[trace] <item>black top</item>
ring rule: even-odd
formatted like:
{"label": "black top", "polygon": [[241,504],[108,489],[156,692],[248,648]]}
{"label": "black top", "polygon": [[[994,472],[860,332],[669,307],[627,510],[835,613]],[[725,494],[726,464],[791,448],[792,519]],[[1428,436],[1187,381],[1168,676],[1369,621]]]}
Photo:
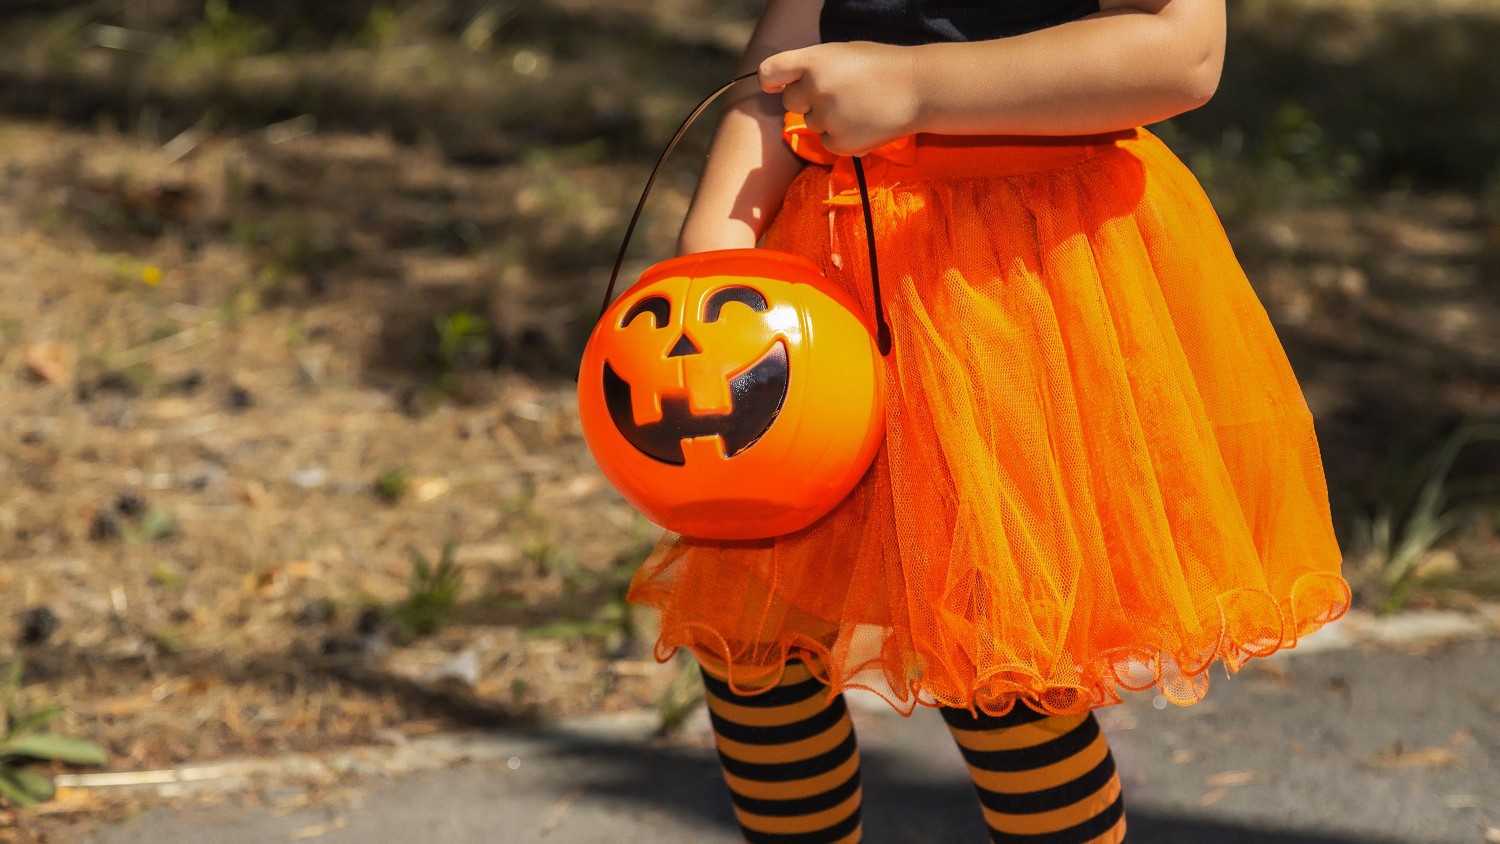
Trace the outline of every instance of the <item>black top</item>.
{"label": "black top", "polygon": [[825,0],[821,15],[821,36],[823,41],[869,41],[908,45],[949,41],[978,41],[1025,33],[1084,17],[1099,10],[1098,0],[940,0]]}

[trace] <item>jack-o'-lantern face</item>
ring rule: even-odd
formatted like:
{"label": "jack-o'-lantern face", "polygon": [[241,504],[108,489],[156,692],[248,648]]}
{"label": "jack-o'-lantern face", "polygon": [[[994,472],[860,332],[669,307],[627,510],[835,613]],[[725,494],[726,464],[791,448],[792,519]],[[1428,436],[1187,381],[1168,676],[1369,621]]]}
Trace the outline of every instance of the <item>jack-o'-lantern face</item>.
{"label": "jack-o'-lantern face", "polygon": [[856,304],[804,258],[755,248],[683,256],[653,266],[606,310],[586,346],[579,374],[579,410],[584,436],[602,471],[626,498],[659,524],[687,535],[737,539],[779,535],[809,524],[847,494],[871,462],[883,434],[883,377],[879,353]]}
{"label": "jack-o'-lantern face", "polygon": [[685,463],[683,441],[716,437],[723,457],[735,457],[760,439],[775,421],[786,402],[791,371],[786,331],[798,328],[789,304],[771,302],[764,291],[748,284],[726,284],[711,287],[679,279],[636,300],[619,318],[614,327],[623,334],[603,368],[604,399],[612,422],[630,444],[653,459],[678,466]]}

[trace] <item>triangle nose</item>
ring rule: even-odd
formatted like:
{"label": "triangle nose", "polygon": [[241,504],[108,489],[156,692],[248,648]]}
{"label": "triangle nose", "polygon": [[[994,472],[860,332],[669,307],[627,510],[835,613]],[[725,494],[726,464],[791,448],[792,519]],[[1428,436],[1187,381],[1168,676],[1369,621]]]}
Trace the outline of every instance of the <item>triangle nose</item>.
{"label": "triangle nose", "polygon": [[675,357],[695,354],[699,354],[701,350],[696,346],[688,336],[684,333],[679,338],[673,347],[668,353],[667,357]]}

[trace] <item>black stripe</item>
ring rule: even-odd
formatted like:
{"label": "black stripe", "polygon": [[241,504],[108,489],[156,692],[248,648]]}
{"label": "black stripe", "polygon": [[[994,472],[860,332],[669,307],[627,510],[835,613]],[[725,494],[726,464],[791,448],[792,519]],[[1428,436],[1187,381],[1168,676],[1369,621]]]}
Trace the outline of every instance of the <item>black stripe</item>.
{"label": "black stripe", "polygon": [[1062,809],[1072,805],[1096,793],[1110,782],[1116,771],[1113,755],[1107,752],[1104,759],[1093,769],[1074,780],[1051,788],[1021,793],[1001,793],[978,788],[981,804],[993,811],[1015,815],[1034,814]]}
{"label": "black stripe", "polygon": [[802,702],[818,694],[826,694],[827,686],[814,677],[791,685],[773,687],[764,692],[751,695],[738,695],[723,681],[703,671],[704,684],[707,690],[724,701],[745,706],[761,708],[779,706]]}
{"label": "black stripe", "polygon": [[741,743],[761,745],[784,744],[814,737],[825,732],[842,721],[847,716],[847,707],[843,698],[839,697],[829,706],[812,716],[801,720],[785,724],[766,726],[746,725],[731,721],[710,710],[710,715],[713,731],[721,737]]}
{"label": "black stripe", "polygon": [[999,772],[1020,772],[1036,770],[1065,760],[1088,748],[1100,734],[1097,719],[1091,716],[1065,735],[1033,746],[1015,749],[986,751],[974,750],[960,746],[961,753],[969,764],[986,771]]}
{"label": "black stripe", "polygon": [[753,763],[737,760],[721,752],[717,755],[725,771],[735,776],[759,782],[783,782],[815,776],[831,771],[848,760],[857,750],[855,734],[851,729],[846,739],[830,751],[806,759],[779,763]]}
{"label": "black stripe", "polygon": [[1052,716],[1035,710],[1018,701],[1008,714],[1001,716],[994,716],[981,711],[976,715],[964,709],[942,707],[941,712],[946,724],[957,729],[979,731],[1018,726],[1036,722]]}
{"label": "black stripe", "polygon": [[764,816],[789,817],[808,815],[834,808],[855,793],[861,785],[860,771],[856,768],[849,778],[842,784],[822,793],[801,798],[781,799],[749,798],[731,790],[731,798],[735,806],[745,811]]}
{"label": "black stripe", "polygon": [[829,844],[849,835],[860,825],[861,809],[857,806],[849,817],[834,825],[821,830],[809,833],[784,834],[760,832],[742,828],[742,832],[748,844]]}
{"label": "black stripe", "polygon": [[991,841],[995,844],[1085,844],[1109,831],[1124,815],[1123,797],[1118,797],[1111,805],[1098,815],[1084,822],[1056,832],[1032,835],[1005,833],[991,830]]}

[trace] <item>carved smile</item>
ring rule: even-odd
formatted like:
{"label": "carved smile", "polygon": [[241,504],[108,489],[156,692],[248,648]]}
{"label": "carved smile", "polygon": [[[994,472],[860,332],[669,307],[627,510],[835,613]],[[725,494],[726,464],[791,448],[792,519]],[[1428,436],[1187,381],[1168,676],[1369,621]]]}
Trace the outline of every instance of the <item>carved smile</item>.
{"label": "carved smile", "polygon": [[606,361],[602,370],[605,402],[614,425],[631,445],[647,456],[671,465],[685,465],[682,441],[705,436],[719,436],[726,457],[733,457],[747,449],[762,437],[775,421],[785,402],[789,380],[789,357],[784,341],[778,341],[756,364],[729,381],[732,401],[732,412],[718,415],[694,415],[685,396],[662,397],[662,420],[644,425],[636,425],[632,411],[631,387]]}

